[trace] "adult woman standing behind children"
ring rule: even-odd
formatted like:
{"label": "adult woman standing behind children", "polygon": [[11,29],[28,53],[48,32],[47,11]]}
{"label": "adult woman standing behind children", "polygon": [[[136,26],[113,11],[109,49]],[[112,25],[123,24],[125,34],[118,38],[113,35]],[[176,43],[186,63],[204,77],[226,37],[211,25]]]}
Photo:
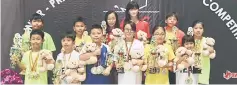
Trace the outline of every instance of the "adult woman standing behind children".
{"label": "adult woman standing behind children", "polygon": [[116,28],[121,28],[119,26],[119,22],[117,13],[114,11],[108,11],[107,13],[106,11],[105,18],[106,19],[104,19],[106,23],[107,29],[106,30],[107,38],[107,42],[106,43],[110,42],[111,40],[110,35],[112,34],[112,30]]}
{"label": "adult woman standing behind children", "polygon": [[[139,18],[139,4],[138,6],[137,2],[133,1],[131,1],[127,4],[125,14],[125,18],[121,23],[120,25],[121,29],[125,29],[123,28],[125,24],[123,23],[126,23],[130,21],[134,22],[136,25],[136,33],[140,30],[145,32],[146,34],[147,32],[147,38],[150,38],[150,28],[149,23],[145,21],[141,21]],[[137,39],[137,36],[136,37]]]}

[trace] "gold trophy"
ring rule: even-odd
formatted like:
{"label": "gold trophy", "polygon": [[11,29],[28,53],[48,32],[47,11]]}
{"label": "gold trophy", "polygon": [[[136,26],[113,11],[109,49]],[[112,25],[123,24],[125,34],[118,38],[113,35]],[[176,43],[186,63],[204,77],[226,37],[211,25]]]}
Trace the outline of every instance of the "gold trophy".
{"label": "gold trophy", "polygon": [[156,62],[155,58],[157,53],[155,48],[154,48],[152,49],[151,50],[151,56],[148,57],[148,65],[149,73],[151,74],[155,74],[157,72],[155,66],[155,62]]}
{"label": "gold trophy", "polygon": [[58,60],[56,63],[56,66],[54,70],[53,71],[53,83],[57,85],[60,84],[61,84],[61,80],[60,75],[62,75],[62,69],[63,71],[62,67],[63,68],[62,60]]}
{"label": "gold trophy", "polygon": [[201,63],[202,65],[201,60],[201,49],[200,45],[201,41],[199,40],[194,41],[196,42],[195,45],[195,52],[196,50],[195,55],[195,66],[200,69],[201,69]]}
{"label": "gold trophy", "polygon": [[107,39],[105,39],[109,36],[106,34],[107,24],[106,26],[106,21],[102,21],[101,24],[101,25],[103,32],[103,41],[102,39],[103,43],[107,43]]}
{"label": "gold trophy", "polygon": [[177,35],[177,31],[178,29],[175,25],[172,29],[173,34],[175,34],[175,37],[173,39],[169,39],[171,45],[174,51],[177,51],[175,50],[179,47],[178,40],[178,39],[176,35]]}
{"label": "gold trophy", "polygon": [[119,57],[118,58],[118,64],[117,62],[118,66],[117,64],[118,68],[117,66],[117,72],[120,73],[124,73],[124,66],[123,68],[124,64],[124,59],[125,61],[124,56],[125,58],[124,54],[123,49],[120,49],[118,53]]}

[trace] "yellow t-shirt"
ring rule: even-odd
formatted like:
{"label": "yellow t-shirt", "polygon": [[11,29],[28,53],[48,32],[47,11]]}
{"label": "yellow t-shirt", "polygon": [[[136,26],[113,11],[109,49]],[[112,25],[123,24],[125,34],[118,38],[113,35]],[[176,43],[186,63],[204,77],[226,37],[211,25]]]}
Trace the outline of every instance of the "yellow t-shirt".
{"label": "yellow t-shirt", "polygon": [[202,41],[197,42],[199,41],[195,40],[195,45],[198,46],[199,46],[199,50],[201,53],[201,65],[202,71],[201,69],[201,74],[197,75],[199,76],[198,83],[205,84],[209,84],[210,72],[210,60],[209,56],[204,56],[202,53],[203,46],[203,42],[205,39],[205,37],[204,37],[200,40]]}
{"label": "yellow t-shirt", "polygon": [[165,39],[166,37],[165,41],[166,39],[166,44],[172,45],[171,44],[170,39],[176,39],[176,37],[174,33],[170,32],[167,32],[166,30],[166,35]]}
{"label": "yellow t-shirt", "polygon": [[83,43],[86,44],[84,43],[92,42],[91,37],[89,36],[82,36],[82,38],[81,39],[77,37],[76,37],[75,41],[75,45],[78,46],[79,46]]}
{"label": "yellow t-shirt", "polygon": [[26,68],[25,75],[25,79],[24,84],[27,84],[25,85],[30,84],[48,84],[47,75],[47,71],[42,72],[42,73],[40,72],[39,71],[39,64],[38,66],[39,57],[38,60],[36,63],[36,72],[39,72],[39,76],[38,77],[37,79],[28,77],[33,73],[30,71],[31,67],[30,64],[31,66],[30,62],[31,63],[33,59],[34,62],[37,56],[38,56],[38,52],[32,52],[32,57],[31,55],[32,59],[31,57],[32,60],[30,60],[30,55],[31,51],[26,51],[28,52],[25,52],[22,58],[21,62]]}
{"label": "yellow t-shirt", "polygon": [[[160,73],[152,74],[149,73],[149,69],[147,69],[146,74],[145,84],[147,85],[152,84],[169,84],[168,68],[164,68],[159,70],[161,71]],[[164,44],[164,45],[168,50],[166,54],[168,56],[164,56],[168,58],[168,60],[173,60],[175,57],[174,53],[171,46],[167,44]],[[146,60],[150,57],[148,56],[151,56],[151,48],[154,46],[150,45],[146,45],[145,50],[145,58]],[[161,72],[164,71],[165,71],[165,73]]]}

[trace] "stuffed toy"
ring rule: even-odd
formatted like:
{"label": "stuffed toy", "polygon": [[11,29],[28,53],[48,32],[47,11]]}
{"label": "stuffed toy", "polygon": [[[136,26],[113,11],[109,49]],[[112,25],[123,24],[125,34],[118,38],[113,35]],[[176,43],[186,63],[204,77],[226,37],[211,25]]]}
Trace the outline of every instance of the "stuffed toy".
{"label": "stuffed toy", "polygon": [[86,62],[84,61],[79,60],[78,65],[78,69],[77,70],[80,75],[79,80],[81,82],[85,80],[86,78],[86,72],[85,68]]}
{"label": "stuffed toy", "polygon": [[145,66],[143,59],[144,55],[144,51],[142,50],[135,50],[131,51],[131,59],[132,57],[131,61],[132,67],[131,66],[132,71],[137,72],[139,72],[141,70],[142,71],[146,70],[147,66],[146,64]]}
{"label": "stuffed toy", "polygon": [[208,37],[204,39],[206,40],[202,41],[204,42],[203,45],[203,52],[202,52],[204,56],[208,56],[212,59],[214,59],[216,55],[216,54],[215,50],[213,49],[214,50],[212,53],[210,49],[211,47],[212,49],[215,44],[215,40],[212,38]]}
{"label": "stuffed toy", "polygon": [[[96,49],[96,44],[94,43],[86,43],[83,47],[80,53],[81,54],[86,53],[90,53],[95,51]],[[95,56],[90,56],[90,58],[84,62],[86,62],[86,64],[95,64],[97,61],[97,57]]]}
{"label": "stuffed toy", "polygon": [[66,66],[66,70],[65,70],[63,75],[60,76],[64,76],[61,78],[64,78],[68,84],[77,83],[81,82],[80,81],[81,76],[82,77],[86,77],[81,75],[80,75],[77,70],[79,66],[79,62],[76,60],[72,60],[68,62]]}
{"label": "stuffed toy", "polygon": [[51,51],[47,50],[42,50],[39,52],[39,56],[38,65],[40,66],[39,69],[40,72],[43,72],[47,70],[52,70],[54,68],[54,64],[49,64],[45,62],[48,61],[54,61]]}
{"label": "stuffed toy", "polygon": [[[178,63],[177,68],[177,70],[183,70],[186,66],[187,68],[187,63],[188,65],[188,66],[193,65],[195,61],[194,59],[194,55],[192,51],[187,49],[184,47],[180,47],[176,50],[175,55],[176,53],[176,58],[174,59],[174,63]],[[174,67],[176,67],[175,65]],[[175,68],[174,70],[176,70]]]}
{"label": "stuffed toy", "polygon": [[140,30],[137,32],[137,36],[138,40],[139,40],[145,44],[146,44],[147,38],[147,33],[144,32]]}
{"label": "stuffed toy", "polygon": [[116,28],[112,30],[112,35],[108,36],[111,38],[112,41],[108,44],[117,44],[122,41],[124,41],[125,36],[122,30],[118,28]]}
{"label": "stuffed toy", "polygon": [[167,49],[164,45],[158,45],[157,48],[157,52],[156,53],[158,54],[158,58],[156,58],[157,60],[157,64],[158,62],[159,67],[163,67],[168,64],[168,59],[166,58],[166,54],[168,50]]}
{"label": "stuffed toy", "polygon": [[109,35],[109,36],[111,40],[108,44],[111,49],[111,51],[113,51],[116,45],[121,45],[121,46],[125,45],[125,39],[124,41],[125,36],[122,30],[118,28],[116,28],[112,30],[112,35]]}

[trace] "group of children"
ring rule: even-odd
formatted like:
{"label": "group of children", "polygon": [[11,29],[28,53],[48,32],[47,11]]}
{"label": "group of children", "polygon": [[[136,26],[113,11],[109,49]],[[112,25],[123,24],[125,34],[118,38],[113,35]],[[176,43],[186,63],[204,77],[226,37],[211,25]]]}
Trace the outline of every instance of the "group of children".
{"label": "group of children", "polygon": [[[40,59],[44,60],[46,64],[54,64],[54,68],[58,67],[58,61],[62,65],[59,72],[56,73],[56,78],[53,80],[58,80],[57,84],[143,84],[141,83],[150,84],[174,84],[175,80],[177,84],[209,84],[210,68],[210,58],[202,55],[204,36],[203,38],[204,26],[201,21],[195,21],[192,26],[193,35],[187,35],[178,28],[176,26],[178,19],[177,15],[174,12],[167,15],[165,20],[166,26],[157,25],[153,30],[152,34],[150,34],[149,22],[139,20],[138,4],[134,1],[130,1],[127,5],[125,14],[125,18],[119,26],[118,15],[113,11],[108,11],[105,15],[105,20],[107,28],[106,31],[106,35],[104,37],[102,25],[95,24],[91,26],[89,36],[86,31],[87,27],[82,17],[77,18],[73,26],[74,33],[72,32],[66,32],[61,38],[61,42],[62,46],[61,53],[59,53],[56,60],[50,59],[49,55],[53,56],[50,52],[48,56],[40,57],[42,54],[41,50],[45,49],[52,52],[56,50],[52,38],[48,33],[43,31],[44,22],[42,18],[39,14],[34,14],[31,20],[32,28],[33,29],[29,36],[25,36],[23,39],[23,45],[29,45],[23,47],[29,47],[27,51],[24,52],[21,62],[18,63],[20,67],[25,73],[25,84],[47,84],[48,82],[47,74],[48,66],[46,66],[44,71],[40,70]],[[77,64],[83,62],[85,63],[84,72],[85,70],[85,79],[69,77],[68,69],[75,70],[75,68],[67,67],[68,63],[77,60]],[[198,57],[201,59],[194,61],[201,63],[201,66],[187,63],[187,57],[182,57],[177,60],[176,58],[178,55],[176,51],[181,47],[183,47],[195,54],[199,53]],[[122,28],[121,29],[124,35],[123,41],[120,41],[113,46],[108,43],[113,41],[114,38],[109,35],[113,35],[112,29]],[[143,42],[137,39],[137,31],[142,31],[147,34],[147,38],[150,42],[149,43]],[[94,51],[88,52],[82,52],[87,43],[95,43]],[[88,61],[94,57],[95,57],[95,63],[87,64],[89,63],[83,61]],[[177,69],[179,64],[186,63],[182,69]],[[211,53],[215,52],[213,47],[209,49]],[[109,57],[114,56],[120,56],[111,58],[110,63],[109,62]],[[103,41],[105,37],[106,41]],[[119,43],[125,43],[123,44],[117,44]],[[70,64],[76,64],[75,62]]]}

